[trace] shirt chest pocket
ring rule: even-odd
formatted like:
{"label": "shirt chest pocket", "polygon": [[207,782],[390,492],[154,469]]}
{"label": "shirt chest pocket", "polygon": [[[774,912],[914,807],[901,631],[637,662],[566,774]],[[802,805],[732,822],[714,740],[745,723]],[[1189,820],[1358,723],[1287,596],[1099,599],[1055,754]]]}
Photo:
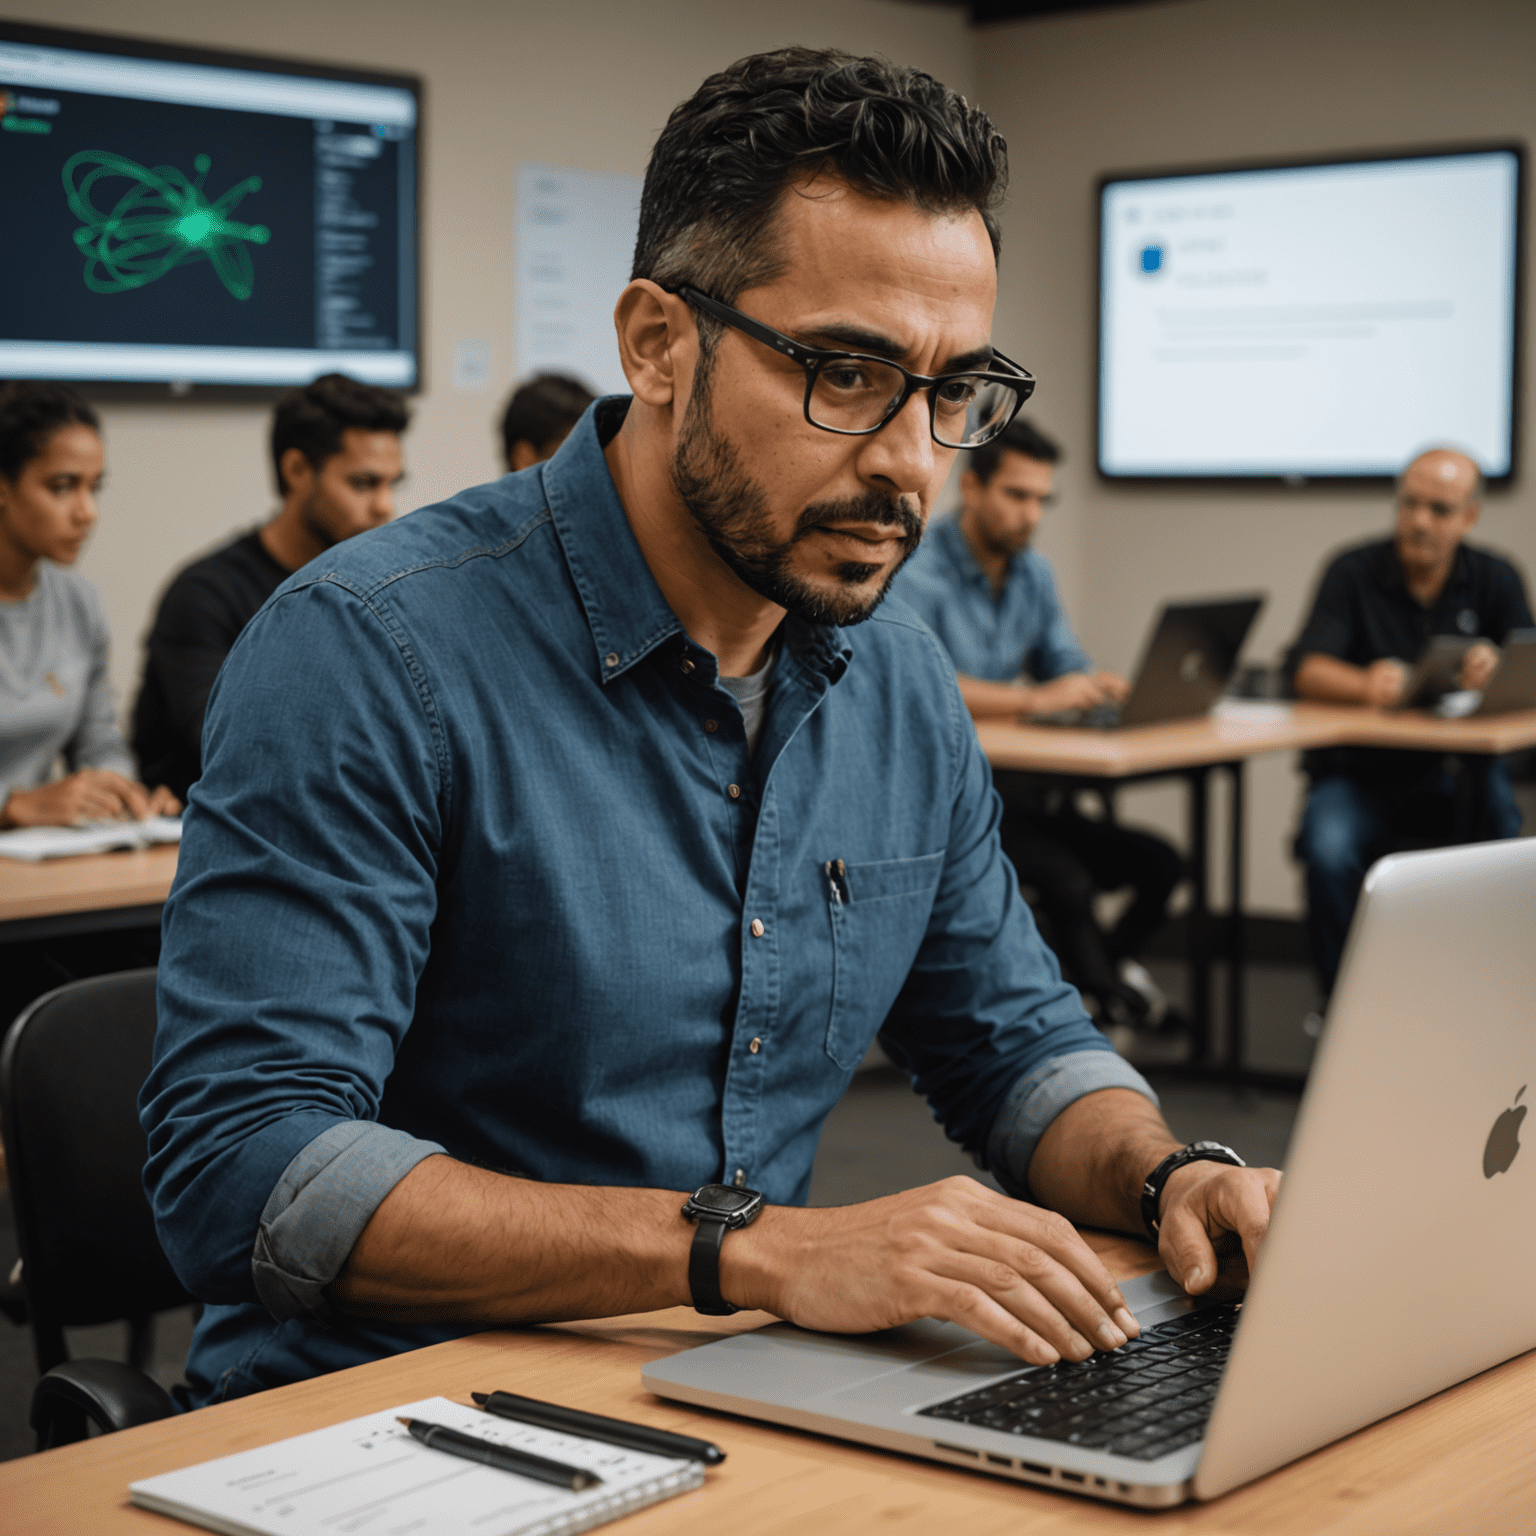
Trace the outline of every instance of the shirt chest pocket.
{"label": "shirt chest pocket", "polygon": [[942,853],[871,863],[848,863],[836,858],[823,866],[833,944],[833,987],[825,1044],[826,1053],[839,1067],[850,1071],[863,1058],[901,989],[926,930],[946,856]]}

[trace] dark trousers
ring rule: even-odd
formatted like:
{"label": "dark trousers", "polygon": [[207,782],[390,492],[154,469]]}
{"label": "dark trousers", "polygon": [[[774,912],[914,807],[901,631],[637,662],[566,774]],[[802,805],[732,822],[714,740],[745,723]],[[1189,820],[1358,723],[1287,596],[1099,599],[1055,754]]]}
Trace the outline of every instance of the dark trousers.
{"label": "dark trousers", "polygon": [[[1456,786],[1450,774],[1439,768],[1425,776],[1398,784],[1379,784],[1339,774],[1313,779],[1293,851],[1305,868],[1308,938],[1323,999],[1331,995],[1364,876],[1375,861],[1391,851],[1447,845],[1453,840]],[[1504,763],[1495,761],[1487,767],[1479,839],[1508,839],[1519,833],[1521,821]]]}
{"label": "dark trousers", "polygon": [[[1070,806],[1051,811],[1006,807],[1001,828],[1002,847],[1014,865],[1021,885],[1036,893],[1043,932],[1072,982],[1104,1000],[1123,991],[1117,968],[1118,961],[1135,953],[1165,919],[1168,899],[1183,874],[1183,860],[1163,838],[1111,822],[1087,819]],[[1129,886],[1134,897],[1112,930],[1106,933],[1093,913],[1096,895]]]}

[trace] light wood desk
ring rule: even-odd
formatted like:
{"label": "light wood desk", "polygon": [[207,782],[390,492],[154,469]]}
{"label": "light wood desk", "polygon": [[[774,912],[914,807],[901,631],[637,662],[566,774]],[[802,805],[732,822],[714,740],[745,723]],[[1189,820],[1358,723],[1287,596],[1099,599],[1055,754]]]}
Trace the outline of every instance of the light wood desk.
{"label": "light wood desk", "polygon": [[[1521,1357],[1208,1505],[1149,1514],[657,1400],[640,1387],[640,1366],[651,1359],[768,1321],[761,1312],[711,1320],[682,1308],[628,1318],[483,1334],[122,1433],[0,1464],[0,1526],[11,1536],[88,1532],[95,1536],[138,1536],[194,1529],[127,1504],[128,1482],[438,1393],[468,1403],[470,1391],[501,1388],[711,1439],[728,1453],[703,1488],[613,1525],[616,1534],[667,1533],[671,1536],[862,1536],[1005,1536],[1148,1532],[1182,1536],[1345,1536],[1529,1536],[1536,1523],[1536,1353]],[[1120,1278],[1154,1267],[1149,1247],[1129,1239],[1087,1234]]]}
{"label": "light wood desk", "polygon": [[[1365,707],[1296,702],[1284,715],[1255,711],[1251,718],[1204,717],[1158,725],[1106,731],[992,722],[977,725],[978,738],[1006,797],[1009,774],[1041,775],[1076,783],[1110,787],[1176,774],[1188,783],[1188,832],[1191,891],[1188,950],[1196,1062],[1225,1075],[1267,1082],[1271,1074],[1253,1073],[1243,1067],[1243,906],[1245,801],[1244,769],[1248,758],[1271,753],[1343,745],[1434,751],[1473,761],[1536,746],[1536,710],[1449,721],[1418,711],[1387,712]],[[1215,922],[1210,907],[1209,781],[1212,771],[1224,771],[1230,779],[1227,910]],[[1213,962],[1220,959],[1228,966],[1225,1048],[1218,1064],[1211,1051],[1211,979]],[[1480,803],[1481,780],[1473,780],[1472,806]],[[1475,809],[1466,815],[1475,826]]]}
{"label": "light wood desk", "polygon": [[0,943],[155,924],[175,874],[178,850],[173,844],[157,847],[43,861],[33,864],[0,858]]}

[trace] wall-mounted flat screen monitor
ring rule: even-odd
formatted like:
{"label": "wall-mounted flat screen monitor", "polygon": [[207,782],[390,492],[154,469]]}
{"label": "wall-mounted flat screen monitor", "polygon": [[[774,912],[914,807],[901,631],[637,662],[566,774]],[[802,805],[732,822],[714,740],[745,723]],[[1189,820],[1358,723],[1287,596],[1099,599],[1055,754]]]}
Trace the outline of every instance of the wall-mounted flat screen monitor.
{"label": "wall-mounted flat screen monitor", "polygon": [[305,63],[203,52],[146,42],[0,23],[0,175],[7,229],[0,247],[0,378],[50,379],[178,393],[291,387],[332,371],[407,391],[419,385],[417,220],[419,81]]}
{"label": "wall-mounted flat screen monitor", "polygon": [[1524,152],[1515,145],[1375,158],[1104,178],[1099,185],[1098,467],[1105,477],[1130,480],[1357,480],[1393,476],[1421,448],[1443,444],[1470,451],[1493,482],[1507,482],[1515,472]]}

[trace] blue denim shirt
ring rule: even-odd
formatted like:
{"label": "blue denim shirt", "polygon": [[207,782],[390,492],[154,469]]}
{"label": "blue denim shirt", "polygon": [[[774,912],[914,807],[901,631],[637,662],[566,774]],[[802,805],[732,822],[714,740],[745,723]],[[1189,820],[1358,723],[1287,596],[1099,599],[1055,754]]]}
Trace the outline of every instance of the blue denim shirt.
{"label": "blue denim shirt", "polygon": [[1066,673],[1090,670],[1092,663],[1067,622],[1049,562],[1029,548],[1012,558],[1004,585],[996,594],[970,549],[956,517],[935,524],[896,579],[891,592],[915,610],[944,645],[957,672],[979,679],[1009,683],[1026,671],[1036,682],[1044,682]]}
{"label": "blue denim shirt", "polygon": [[539,1180],[677,1189],[738,1177],[776,1202],[804,1202],[819,1130],[877,1031],[952,1137],[1021,1194],[1034,1145],[1054,1115],[1085,1091],[1145,1084],[1109,1051],[1037,935],[997,841],[997,801],[945,655],[898,604],[848,632],[786,621],[755,758],[712,655],[688,639],[648,571],[609,476],[599,440],[622,419],[622,399],[591,410],[554,459],[338,546],[284,583],[240,637],[214,689],[164,930],[155,1061],[140,1100],[150,1151],[145,1180],[166,1254],[205,1308],[187,1367],[197,1403],[243,1393],[472,1331],[476,1325],[367,1325],[331,1313],[323,1294],[381,1199],[419,1159],[436,1153]]}

